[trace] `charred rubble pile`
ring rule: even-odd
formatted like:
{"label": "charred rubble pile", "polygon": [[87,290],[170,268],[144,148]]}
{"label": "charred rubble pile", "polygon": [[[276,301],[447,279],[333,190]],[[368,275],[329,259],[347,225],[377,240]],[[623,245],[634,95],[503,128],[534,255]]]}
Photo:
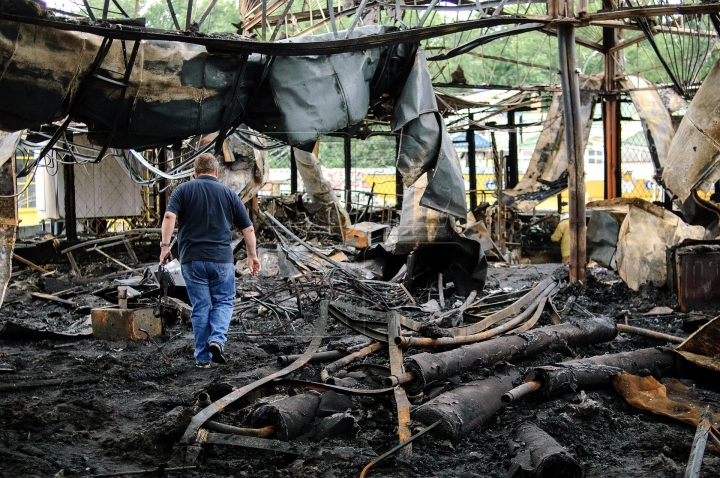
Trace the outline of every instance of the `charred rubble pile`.
{"label": "charred rubble pile", "polygon": [[[410,255],[395,260],[378,251],[369,259],[357,259],[374,246],[357,248],[285,227],[267,210],[261,220],[274,229],[277,240],[261,244],[264,274],[251,278],[239,260],[236,304],[227,347],[230,364],[208,370],[195,369],[192,359],[192,333],[180,275],[169,285],[141,266],[150,261],[153,241],[134,240],[129,250],[119,238],[56,250],[56,257],[75,253],[72,259],[42,261],[27,249],[28,264],[19,265],[5,297],[0,345],[0,451],[4,464],[0,476],[78,475],[107,477],[111,473],[164,473],[168,476],[545,476],[675,476],[692,467],[696,476],[712,476],[720,471],[718,438],[717,335],[720,325],[711,312],[685,312],[676,295],[647,284],[634,291],[613,271],[591,266],[586,286],[567,284],[567,269],[559,264],[517,265],[490,263],[481,286],[462,291],[450,274],[414,266]],[[101,262],[92,248],[111,243]],[[134,255],[138,261],[118,271],[119,264]]]}

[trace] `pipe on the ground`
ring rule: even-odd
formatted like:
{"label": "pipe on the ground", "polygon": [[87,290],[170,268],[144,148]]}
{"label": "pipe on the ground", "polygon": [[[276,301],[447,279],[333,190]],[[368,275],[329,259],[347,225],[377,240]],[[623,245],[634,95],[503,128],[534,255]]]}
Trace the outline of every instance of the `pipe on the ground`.
{"label": "pipe on the ground", "polygon": [[584,390],[607,388],[612,386],[612,379],[618,372],[623,371],[636,375],[641,374],[649,374],[657,378],[674,374],[676,370],[677,355],[671,347],[641,349],[629,352],[610,354],[570,361],[548,366],[536,367],[527,372],[525,381],[539,381],[542,385],[537,392],[545,396]]}
{"label": "pipe on the ground", "polygon": [[511,460],[511,467],[507,475],[508,478],[520,478],[524,477],[543,478],[582,478],[582,470],[580,466],[564,447],[559,444],[554,438],[532,423],[524,422],[516,430],[513,438],[510,442]]}
{"label": "pipe on the ground", "polygon": [[380,342],[375,342],[353,353],[347,355],[331,363],[322,370],[320,377],[322,382],[325,383],[334,384],[335,380],[330,376],[359,358],[364,357],[382,348],[383,344]]}
{"label": "pipe on the ground", "polygon": [[[500,361],[515,361],[524,359],[545,351],[558,344],[574,347],[609,341],[616,337],[617,331],[613,320],[605,317],[589,319],[538,328],[521,334],[500,337],[440,353],[421,353],[406,357],[404,365],[405,371],[413,374],[414,381],[405,386],[409,393],[416,394],[425,389],[434,382],[443,381],[455,375],[491,365]],[[402,379],[396,377],[397,383],[403,383]]]}
{"label": "pipe on the ground", "polygon": [[[331,350],[333,351],[320,352],[316,353],[310,358],[308,362],[311,363],[336,360],[342,358],[345,354],[345,352],[338,350]],[[280,366],[284,366],[297,360],[301,355],[297,354],[293,355],[277,356],[277,364]]]}
{"label": "pipe on the ground", "polygon": [[622,333],[628,333],[642,336],[679,344],[684,342],[684,338],[663,333],[648,329],[641,328],[633,326],[622,324],[617,324],[618,331]]}
{"label": "pipe on the ground", "polygon": [[280,440],[293,440],[307,431],[313,422],[322,394],[311,391],[306,393],[289,397],[261,406],[251,414],[251,426],[257,428],[263,428],[271,425],[275,425],[275,437]]}
{"label": "pipe on the ground", "polygon": [[531,381],[522,384],[505,393],[501,397],[501,401],[505,404],[509,404],[513,402],[518,400],[524,396],[538,390],[542,384],[536,381]]}
{"label": "pipe on the ground", "polygon": [[203,428],[220,433],[244,436],[248,436],[262,438],[272,435],[275,429],[275,425],[271,425],[261,428],[245,428],[237,427],[213,421],[209,420],[203,424]]}
{"label": "pipe on the ground", "polygon": [[414,411],[412,418],[428,426],[439,419],[440,423],[435,432],[456,442],[477,428],[488,422],[494,413],[504,405],[501,400],[502,395],[513,388],[513,383],[520,378],[520,372],[512,367],[507,367],[498,374],[488,378],[467,383],[451,391],[442,394],[424,404]]}

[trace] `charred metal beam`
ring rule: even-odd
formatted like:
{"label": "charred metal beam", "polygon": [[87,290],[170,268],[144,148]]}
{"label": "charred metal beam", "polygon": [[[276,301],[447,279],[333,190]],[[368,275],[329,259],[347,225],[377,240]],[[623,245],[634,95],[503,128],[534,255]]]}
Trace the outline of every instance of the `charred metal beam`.
{"label": "charred metal beam", "polygon": [[209,36],[204,37],[185,35],[181,33],[160,33],[156,31],[136,29],[110,28],[94,25],[77,24],[41,18],[29,17],[0,13],[0,19],[23,24],[29,24],[49,27],[61,30],[91,33],[106,38],[130,40],[156,40],[204,45],[219,51],[287,56],[324,55],[359,51],[410,42],[417,42],[431,38],[493,26],[512,24],[521,24],[550,21],[545,16],[527,17],[504,16],[404,30],[398,30],[378,35],[370,35],[354,39],[305,42],[262,42],[222,38]]}
{"label": "charred metal beam", "polygon": [[401,443],[394,447],[390,450],[366,465],[363,469],[360,475],[360,478],[364,478],[371,467],[400,450],[404,447],[408,445],[417,439],[430,431],[441,423],[440,421],[437,421],[432,424],[424,428],[420,431],[407,440]]}
{"label": "charred metal beam", "polygon": [[425,352],[407,357],[404,364],[406,371],[413,373],[415,381],[405,387],[412,393],[418,393],[433,383],[445,380],[453,376],[502,361],[514,362],[528,358],[548,350],[555,346],[564,345],[575,347],[614,340],[618,333],[613,320],[604,316],[592,319],[543,327],[516,335],[509,335],[439,353],[429,353]]}
{"label": "charred metal beam", "polygon": [[[206,8],[201,15],[197,22],[198,24],[198,28],[201,27],[207,17],[216,4],[218,0],[211,0],[207,7]],[[291,5],[292,4],[292,0],[288,3]]]}
{"label": "charred metal beam", "polygon": [[173,23],[178,31],[182,29],[181,28],[174,9],[172,4],[172,0],[166,0],[168,6],[168,10],[170,14],[173,21]]}

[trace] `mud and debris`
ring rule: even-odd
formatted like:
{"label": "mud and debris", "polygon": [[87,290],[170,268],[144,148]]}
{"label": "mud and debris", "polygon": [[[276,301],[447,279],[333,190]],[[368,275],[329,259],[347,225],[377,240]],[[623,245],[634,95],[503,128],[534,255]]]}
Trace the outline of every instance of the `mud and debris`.
{"label": "mud and debris", "polygon": [[[42,262],[53,274],[30,271],[11,280],[3,309],[3,321],[22,328],[0,335],[0,433],[1,476],[84,476],[167,468],[166,476],[358,476],[365,466],[398,444],[398,424],[392,391],[381,393],[390,374],[387,347],[379,348],[333,373],[333,385],[321,383],[321,373],[329,363],[370,345],[369,339],[330,316],[317,353],[340,352],[323,361],[312,361],[280,380],[268,382],[225,407],[206,424],[209,431],[192,464],[182,438],[193,416],[210,404],[285,367],[277,358],[302,354],[310,344],[324,299],[385,311],[396,311],[409,320],[424,322],[464,305],[452,282],[442,284],[446,307],[439,307],[437,282],[417,282],[407,294],[380,279],[362,280],[334,268],[327,272],[309,271],[291,280],[280,275],[255,277],[239,272],[236,305],[226,350],[230,360],[226,366],[198,370],[192,360],[192,327],[173,308],[166,311],[162,336],[112,342],[85,335],[63,335],[75,322],[88,320],[91,309],[112,304],[92,293],[116,285],[117,266],[109,260],[99,264],[96,257],[79,255],[82,276],[74,275],[65,255],[56,253]],[[501,477],[518,467],[508,442],[527,421],[557,442],[551,448],[579,465],[584,476],[677,476],[686,467],[696,427],[631,407],[608,383],[599,388],[570,387],[554,394],[531,393],[509,404],[501,403],[501,394],[522,383],[521,377],[535,368],[575,360],[665,346],[665,341],[622,333],[590,345],[569,345],[565,341],[535,353],[467,368],[419,388],[407,386],[411,414],[410,429],[415,434],[437,420],[421,410],[438,411],[435,400],[452,405],[451,397],[485,385],[498,406],[477,403],[455,434],[437,426],[413,442],[411,455],[394,453],[368,470],[367,475],[382,476]],[[506,307],[550,277],[561,285],[552,300],[564,323],[584,323],[603,316],[612,323],[624,323],[682,337],[690,336],[689,322],[708,321],[710,316],[680,311],[676,296],[646,284],[635,293],[613,271],[591,266],[587,286],[566,284],[568,270],[559,264],[513,265],[490,263],[485,287],[465,312],[465,321],[473,314],[492,314],[493,307],[474,309],[495,296],[509,295],[511,299],[496,302],[495,310]],[[699,368],[677,356],[683,362],[658,383],[681,383],[694,398],[718,410],[720,390],[715,372]],[[709,444],[700,477],[720,474],[720,461]],[[140,262],[152,262],[155,245],[139,241],[134,248]],[[545,308],[535,328],[554,326],[550,306]],[[74,306],[37,297],[59,293],[72,299]],[[403,357],[447,350],[404,348]],[[225,434],[236,429],[255,429],[253,437]],[[492,380],[507,380],[507,387],[493,391]],[[153,304],[156,298],[141,298],[135,301]],[[118,260],[128,253],[118,245]],[[648,367],[630,372],[648,375]]]}

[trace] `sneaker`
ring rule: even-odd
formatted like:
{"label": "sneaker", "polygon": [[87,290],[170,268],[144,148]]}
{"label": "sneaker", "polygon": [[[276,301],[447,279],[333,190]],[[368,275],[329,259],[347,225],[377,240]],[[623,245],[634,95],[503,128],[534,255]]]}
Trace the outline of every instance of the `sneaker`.
{"label": "sneaker", "polygon": [[207,363],[196,363],[196,367],[198,368],[207,369],[211,368],[211,364],[209,362]]}
{"label": "sneaker", "polygon": [[212,362],[223,364],[227,363],[226,358],[223,353],[222,348],[218,343],[213,342],[209,344],[209,349],[212,356]]}

